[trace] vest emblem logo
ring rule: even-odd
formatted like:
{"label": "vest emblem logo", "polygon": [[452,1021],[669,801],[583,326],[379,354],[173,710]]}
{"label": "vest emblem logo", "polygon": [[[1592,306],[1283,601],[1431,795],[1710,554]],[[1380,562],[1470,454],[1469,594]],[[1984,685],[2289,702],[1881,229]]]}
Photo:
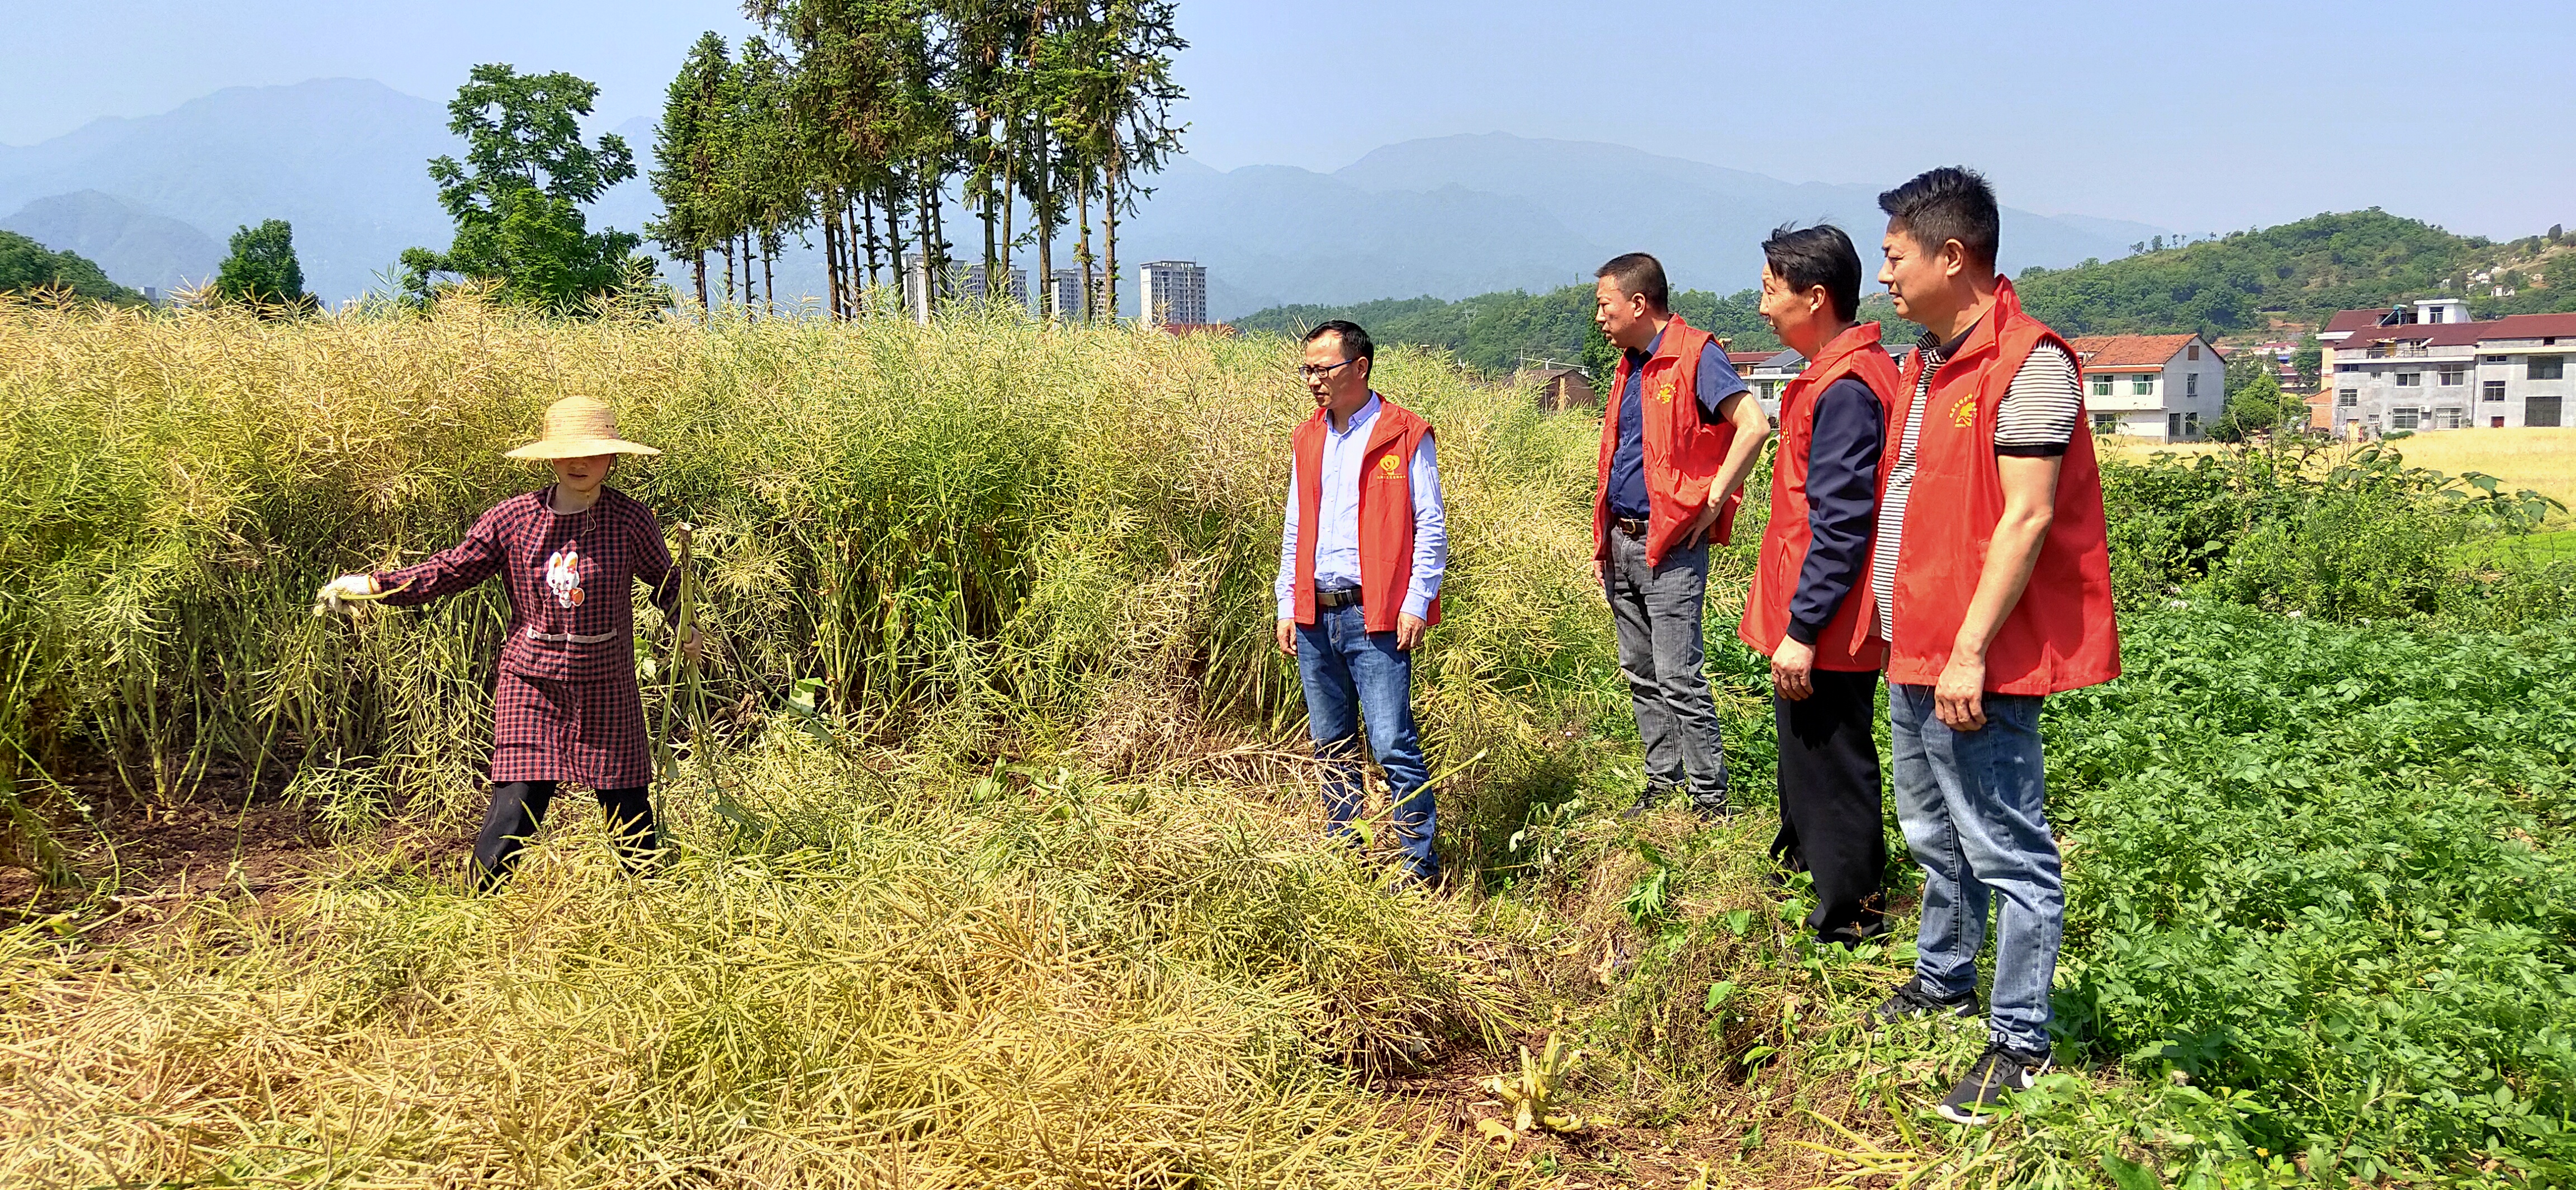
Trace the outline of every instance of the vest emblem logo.
{"label": "vest emblem logo", "polygon": [[1393,453],[1381,456],[1379,467],[1382,472],[1387,475],[1394,475],[1399,469],[1400,463]]}
{"label": "vest emblem logo", "polygon": [[1954,428],[1967,428],[1973,426],[1976,420],[1978,411],[1977,393],[1972,390],[1960,398],[1954,405],[1950,412],[1950,419]]}
{"label": "vest emblem logo", "polygon": [[1675,399],[1677,388],[1677,382],[1668,378],[1659,387],[1656,392],[1656,398],[1659,403],[1669,404]]}

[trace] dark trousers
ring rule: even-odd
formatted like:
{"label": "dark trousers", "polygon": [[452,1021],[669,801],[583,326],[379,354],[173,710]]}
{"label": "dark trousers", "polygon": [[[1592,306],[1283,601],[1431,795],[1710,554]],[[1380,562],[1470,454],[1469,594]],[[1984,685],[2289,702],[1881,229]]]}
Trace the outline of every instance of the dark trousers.
{"label": "dark trousers", "polygon": [[1882,812],[1881,770],[1873,734],[1878,673],[1813,670],[1813,694],[1798,702],[1775,696],[1781,828],[1770,850],[1789,869],[1811,872],[1818,903],[1806,923],[1824,939],[1854,942],[1884,932],[1882,878],[1886,862]]}
{"label": "dark trousers", "polygon": [[[525,781],[497,784],[474,849],[476,888],[488,891],[506,877],[520,851],[536,835],[558,786],[555,781]],[[654,819],[647,786],[629,788],[597,791],[597,796],[616,836],[623,863],[629,872],[645,871],[654,849]]]}

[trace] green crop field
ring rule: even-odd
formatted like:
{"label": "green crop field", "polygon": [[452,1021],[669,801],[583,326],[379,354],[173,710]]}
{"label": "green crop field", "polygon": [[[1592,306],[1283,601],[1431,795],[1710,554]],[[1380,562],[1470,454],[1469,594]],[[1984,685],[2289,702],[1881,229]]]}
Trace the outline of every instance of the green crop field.
{"label": "green crop field", "polygon": [[[1906,943],[1818,951],[1797,937],[1804,888],[1767,878],[1774,758],[1761,660],[1729,643],[1711,651],[1742,818],[1705,830],[1679,808],[1620,821],[1641,776],[1604,608],[1585,571],[1598,422],[1552,415],[1426,351],[1382,358],[1378,385],[1439,425],[1454,561],[1415,690],[1438,787],[1447,885],[1419,892],[1322,838],[1291,667],[1268,643],[1286,434],[1307,408],[1290,345],[960,315],[937,323],[537,318],[451,299],[433,316],[383,312],[301,320],[0,305],[0,807],[8,817],[0,931],[0,1185],[1246,1187],[2566,1185],[2576,1174],[2575,564],[2509,500],[2482,500],[2390,453],[2304,457],[2253,450],[2112,464],[2107,475],[2127,674],[2052,702],[2044,725],[2071,909],[2056,994],[2060,1067],[1991,1129],[1956,1129],[1925,1110],[1984,1044],[1981,1026],[1862,1031],[1857,1018],[1906,974]],[[538,473],[498,457],[568,393],[613,401],[626,435],[665,448],[610,480],[696,532],[708,664],[680,683],[641,600],[648,721],[674,723],[667,869],[645,881],[621,875],[597,815],[567,802],[504,892],[463,892],[462,836],[480,810],[499,591],[345,620],[308,614],[320,581],[434,551]],[[1548,1127],[1517,1134],[1495,1089],[1555,1044]],[[1713,569],[1711,640],[1730,642],[1759,517]],[[204,820],[233,831],[183,864],[142,863],[161,831]]]}

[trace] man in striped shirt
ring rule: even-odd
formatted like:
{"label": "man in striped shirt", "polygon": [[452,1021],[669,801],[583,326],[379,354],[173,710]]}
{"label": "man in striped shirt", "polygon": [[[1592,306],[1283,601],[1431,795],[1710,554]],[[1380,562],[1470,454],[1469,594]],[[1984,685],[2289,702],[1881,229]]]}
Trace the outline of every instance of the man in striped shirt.
{"label": "man in striped shirt", "polygon": [[1915,976],[1875,1011],[1874,1019],[1978,1015],[1976,961],[1994,908],[1997,942],[1987,1049],[1938,1108],[1958,1123],[1985,1123],[2006,1095],[2025,1088],[2050,1066],[2050,992],[2065,912],[2060,856],[2047,822],[2039,717],[2044,695],[2108,680],[2118,672],[2100,488],[2072,350],[2022,309],[2010,283],[1995,273],[1999,210],[1988,184],[1971,170],[1937,168],[1879,197],[1889,219],[1880,274],[1900,315],[1925,327],[1888,428],[1895,458],[1885,479],[1871,587],[1888,649],[1894,795],[1909,850],[1925,874]]}

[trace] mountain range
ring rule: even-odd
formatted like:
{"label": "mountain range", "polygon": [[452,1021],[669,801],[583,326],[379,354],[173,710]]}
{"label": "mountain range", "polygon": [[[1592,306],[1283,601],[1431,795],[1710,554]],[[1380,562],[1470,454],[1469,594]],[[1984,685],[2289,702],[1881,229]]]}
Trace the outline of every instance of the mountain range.
{"label": "mountain range", "polygon": [[[1639,248],[1661,255],[1678,285],[1729,292],[1754,283],[1762,236],[1780,223],[1834,219],[1867,245],[1879,225],[1873,185],[1799,183],[1609,144],[1536,139],[1490,133],[1389,144],[1330,174],[1274,164],[1219,170],[1182,158],[1158,177],[1120,233],[1122,265],[1167,258],[1196,260],[1208,268],[1211,316],[1222,319],[1271,305],[1424,295],[1453,298],[1511,288],[1546,289],[1584,278],[1607,256]],[[210,278],[235,227],[275,217],[290,220],[309,288],[334,302],[385,284],[403,247],[446,245],[452,234],[425,170],[429,157],[463,153],[442,105],[365,80],[325,79],[289,86],[224,89],[153,117],[103,119],[35,146],[1,148],[0,226],[97,261],[122,284],[170,289]],[[2171,233],[2143,224],[2006,210],[2004,265],[2012,269],[2126,255],[2129,243]],[[592,223],[636,231],[659,207],[640,179],[616,187],[591,208]],[[780,295],[820,291],[820,252],[800,250],[781,263]],[[641,119],[614,128],[648,165],[653,127]],[[963,255],[975,229],[961,211],[948,223]]]}

